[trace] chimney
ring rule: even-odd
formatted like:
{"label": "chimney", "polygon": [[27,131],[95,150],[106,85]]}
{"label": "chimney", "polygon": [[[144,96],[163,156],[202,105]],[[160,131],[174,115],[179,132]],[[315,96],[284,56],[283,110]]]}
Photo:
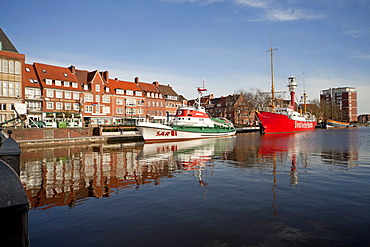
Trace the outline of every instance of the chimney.
{"label": "chimney", "polygon": [[103,71],[102,74],[103,79],[106,81],[108,81],[109,77],[109,72],[107,71]]}
{"label": "chimney", "polygon": [[154,81],[153,84],[158,87],[159,85],[158,81]]}
{"label": "chimney", "polygon": [[118,78],[113,79],[117,82],[118,82]]}
{"label": "chimney", "polygon": [[75,66],[73,65],[72,64],[69,68],[72,73],[75,74],[76,72]]}
{"label": "chimney", "polygon": [[135,77],[134,81],[135,81],[136,84],[139,83],[139,77]]}

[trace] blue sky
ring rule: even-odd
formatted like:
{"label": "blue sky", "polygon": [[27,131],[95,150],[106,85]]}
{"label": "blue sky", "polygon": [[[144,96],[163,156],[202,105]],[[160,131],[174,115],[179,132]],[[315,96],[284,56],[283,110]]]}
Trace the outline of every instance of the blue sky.
{"label": "blue sky", "polygon": [[320,90],[332,87],[349,86],[357,88],[358,94],[359,114],[370,113],[370,0],[284,0],[278,1],[262,0],[100,0],[79,1],[75,0],[55,1],[51,0],[39,1],[14,0],[3,2],[1,6],[0,25],[21,54],[26,54],[26,63],[38,62],[61,66],[75,65],[79,69],[110,71],[110,77],[131,81],[137,76],[143,81],[148,82],[158,81],[162,84],[170,84],[179,93],[190,99],[196,97],[196,87],[201,86],[204,79],[208,92],[217,96],[231,94],[241,89],[248,91],[256,88],[266,91],[270,91],[269,56],[267,52],[270,46],[279,49],[274,54],[276,91],[286,91],[287,77],[293,74],[297,76],[298,85],[297,94],[301,95],[305,89],[310,99],[319,99]]}

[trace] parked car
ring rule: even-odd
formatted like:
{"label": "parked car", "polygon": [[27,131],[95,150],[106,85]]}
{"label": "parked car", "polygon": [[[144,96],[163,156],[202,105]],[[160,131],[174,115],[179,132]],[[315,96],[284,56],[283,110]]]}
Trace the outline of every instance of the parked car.
{"label": "parked car", "polygon": [[46,119],[48,120],[45,120],[46,127],[53,128],[57,128],[57,123],[54,121],[50,119]]}
{"label": "parked car", "polygon": [[30,122],[29,127],[37,128],[41,128],[46,127],[46,125],[44,121],[33,121],[35,122]]}

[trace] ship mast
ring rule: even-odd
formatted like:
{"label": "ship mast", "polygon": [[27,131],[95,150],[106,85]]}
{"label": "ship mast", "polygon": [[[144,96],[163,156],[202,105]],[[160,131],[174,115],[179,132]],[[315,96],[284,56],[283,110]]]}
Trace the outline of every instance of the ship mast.
{"label": "ship mast", "polygon": [[271,107],[274,111],[275,105],[275,96],[274,79],[273,61],[273,51],[278,49],[270,47],[271,48],[267,51],[265,52],[270,52],[270,58],[271,74],[271,98],[272,96],[271,101]]}

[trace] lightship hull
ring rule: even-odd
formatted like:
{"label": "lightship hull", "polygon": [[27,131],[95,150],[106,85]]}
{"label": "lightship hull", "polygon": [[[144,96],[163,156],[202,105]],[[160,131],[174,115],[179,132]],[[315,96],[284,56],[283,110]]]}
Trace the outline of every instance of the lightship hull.
{"label": "lightship hull", "polygon": [[212,138],[228,136],[236,135],[236,130],[233,128],[228,129],[226,128],[198,127],[194,127],[176,126],[171,127],[166,125],[155,123],[144,122],[137,125],[136,127],[140,132],[146,142],[162,141],[185,140],[191,139]]}
{"label": "lightship hull", "polygon": [[256,114],[257,115],[262,125],[263,131],[265,134],[274,133],[287,133],[294,132],[309,131],[314,129],[316,125],[316,120],[312,119],[307,120],[303,119],[296,120],[294,119],[290,119],[288,116],[280,114],[269,112],[261,112]]}

